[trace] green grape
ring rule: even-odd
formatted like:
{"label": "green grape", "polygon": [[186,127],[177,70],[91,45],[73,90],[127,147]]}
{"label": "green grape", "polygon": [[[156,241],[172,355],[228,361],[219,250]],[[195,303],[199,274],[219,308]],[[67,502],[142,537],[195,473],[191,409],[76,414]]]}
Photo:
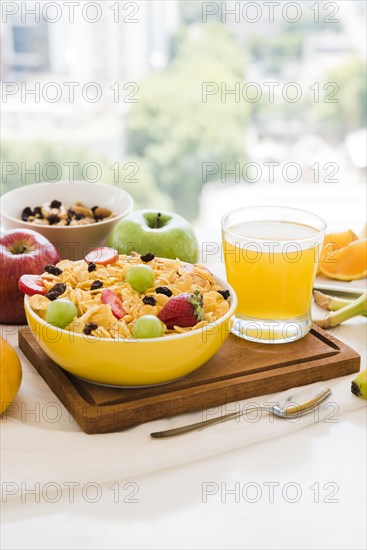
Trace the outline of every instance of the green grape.
{"label": "green grape", "polygon": [[62,328],[68,325],[77,315],[77,309],[75,305],[72,301],[65,299],[58,299],[48,304],[46,312],[46,322],[57,327]]}
{"label": "green grape", "polygon": [[154,280],[154,272],[151,267],[144,265],[137,265],[129,268],[126,274],[126,282],[130,284],[133,289],[140,293],[142,293],[153,286]]}
{"label": "green grape", "polygon": [[141,339],[148,338],[155,338],[163,336],[164,328],[162,322],[156,317],[152,315],[146,315],[137,319],[134,323],[132,334],[133,338]]}

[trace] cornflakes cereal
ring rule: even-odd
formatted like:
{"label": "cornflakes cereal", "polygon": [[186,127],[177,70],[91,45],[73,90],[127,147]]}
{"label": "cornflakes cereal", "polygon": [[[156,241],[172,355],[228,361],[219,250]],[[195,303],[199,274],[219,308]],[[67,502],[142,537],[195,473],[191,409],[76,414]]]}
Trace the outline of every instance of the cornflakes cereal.
{"label": "cornflakes cereal", "polygon": [[[72,301],[77,306],[78,316],[65,328],[72,332],[105,338],[132,338],[134,321],[144,315],[157,316],[171,298],[183,293],[193,293],[197,291],[203,296],[203,318],[194,327],[175,327],[169,329],[164,324],[164,335],[184,333],[202,327],[217,320],[227,313],[230,307],[226,298],[222,296],[223,291],[210,271],[200,264],[189,264],[176,259],[153,258],[149,263],[154,273],[154,285],[143,293],[136,292],[125,279],[127,270],[134,265],[147,265],[136,252],[128,256],[120,255],[117,261],[106,266],[97,264],[94,270],[88,270],[88,265],[84,260],[76,261],[62,260],[56,265],[61,272],[56,276],[46,272],[41,275],[47,292],[46,296],[36,295],[30,297],[29,302],[32,309],[44,319],[49,300],[64,298]],[[115,317],[110,305],[102,302],[101,298],[104,289],[110,289],[120,298],[125,313],[120,320]]]}

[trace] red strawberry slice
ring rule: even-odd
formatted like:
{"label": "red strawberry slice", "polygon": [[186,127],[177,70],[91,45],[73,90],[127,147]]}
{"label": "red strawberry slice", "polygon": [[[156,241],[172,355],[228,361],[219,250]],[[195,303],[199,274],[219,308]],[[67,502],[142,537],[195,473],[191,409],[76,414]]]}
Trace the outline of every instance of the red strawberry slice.
{"label": "red strawberry slice", "polygon": [[118,319],[120,319],[126,315],[123,305],[122,301],[118,295],[114,291],[109,289],[105,289],[102,293],[101,298],[102,303],[110,305],[113,315]]}
{"label": "red strawberry slice", "polygon": [[203,297],[197,289],[193,294],[185,293],[170,298],[158,315],[158,318],[165,323],[168,328],[171,329],[175,326],[184,327],[191,327],[195,325],[204,318]]}
{"label": "red strawberry slice", "polygon": [[43,295],[46,294],[47,290],[44,285],[42,280],[39,275],[29,274],[25,274],[20,277],[18,284],[18,288],[27,295],[30,296],[37,294]]}

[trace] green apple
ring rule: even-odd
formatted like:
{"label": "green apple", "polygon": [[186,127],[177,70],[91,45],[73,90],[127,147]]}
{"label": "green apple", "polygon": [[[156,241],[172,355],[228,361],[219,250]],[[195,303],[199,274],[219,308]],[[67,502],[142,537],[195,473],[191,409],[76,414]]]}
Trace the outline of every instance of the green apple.
{"label": "green apple", "polygon": [[121,220],[115,227],[109,239],[109,245],[118,250],[120,254],[130,254],[133,250],[142,255],[153,252],[154,256],[174,259],[178,258],[184,262],[195,263],[198,259],[198,243],[193,229],[189,222],[178,214],[165,211],[160,212],[146,209],[134,212]]}

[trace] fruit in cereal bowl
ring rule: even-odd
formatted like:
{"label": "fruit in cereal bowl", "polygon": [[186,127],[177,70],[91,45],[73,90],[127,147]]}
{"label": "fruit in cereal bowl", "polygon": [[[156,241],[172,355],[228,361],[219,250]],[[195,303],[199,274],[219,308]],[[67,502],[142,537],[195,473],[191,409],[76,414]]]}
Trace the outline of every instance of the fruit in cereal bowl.
{"label": "fruit in cereal bowl", "polygon": [[[230,332],[232,316],[236,308],[237,298],[232,288],[200,264],[187,265],[183,261],[156,257],[150,253],[148,265],[145,257],[134,252],[128,255],[119,255],[118,259],[106,265],[93,263],[93,270],[89,269],[91,264],[84,260],[76,261],[63,260],[56,265],[56,270],[48,270],[39,277],[47,292],[25,296],[25,307],[28,323],[32,331],[37,334],[41,347],[55,362],[70,373],[95,383],[124,387],[148,386],[170,382],[186,375],[203,365],[219,348]],[[151,270],[153,278],[137,290],[130,284],[128,275],[131,269],[146,266]],[[56,322],[50,324],[50,309]],[[60,312],[67,315],[58,324]],[[59,313],[58,302],[63,306]]]}

